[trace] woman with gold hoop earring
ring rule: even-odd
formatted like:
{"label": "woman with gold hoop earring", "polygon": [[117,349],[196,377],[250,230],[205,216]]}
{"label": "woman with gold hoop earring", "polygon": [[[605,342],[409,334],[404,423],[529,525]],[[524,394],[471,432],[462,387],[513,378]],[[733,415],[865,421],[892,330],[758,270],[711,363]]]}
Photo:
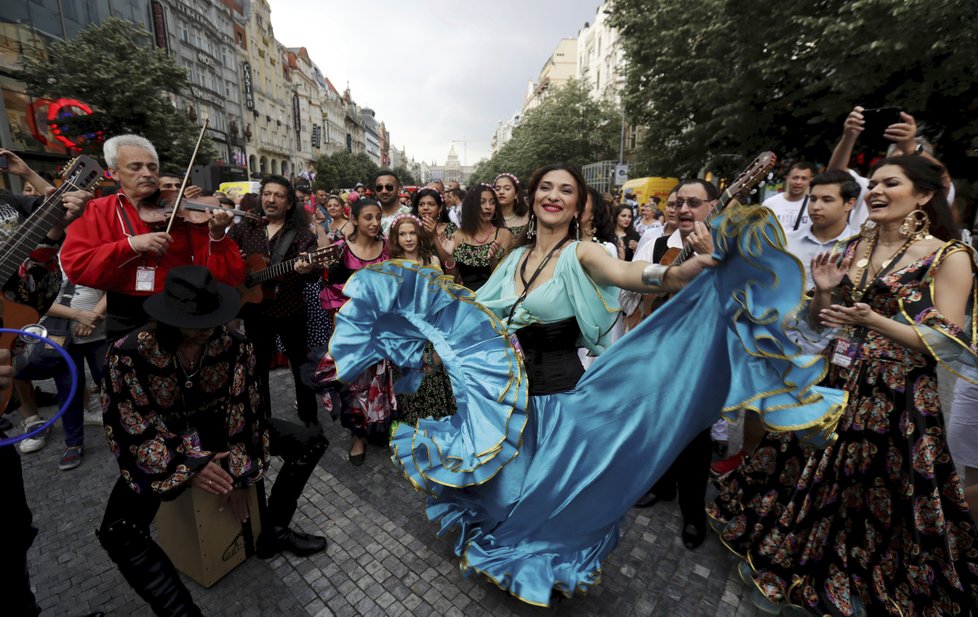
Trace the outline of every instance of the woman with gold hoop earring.
{"label": "woman with gold hoop earring", "polygon": [[942,188],[940,166],[916,156],[886,158],[875,166],[866,198],[870,220],[841,253],[816,255],[811,264],[816,289],[810,307],[809,324],[835,331],[825,353],[832,363],[822,384],[848,391],[848,405],[839,423],[837,443],[806,458],[798,482],[788,488],[772,483],[760,492],[765,504],[744,499],[745,508],[777,508],[792,515],[761,517],[756,525],[732,522],[721,532],[726,542],[747,557],[740,571],[754,589],[754,602],[764,610],[783,609],[785,604],[796,611],[853,615],[904,614],[956,614],[978,605],[978,527],[969,513],[959,478],[949,453],[937,387],[938,363],[958,375],[976,365],[976,329],[970,314],[975,296],[975,252],[959,241]]}

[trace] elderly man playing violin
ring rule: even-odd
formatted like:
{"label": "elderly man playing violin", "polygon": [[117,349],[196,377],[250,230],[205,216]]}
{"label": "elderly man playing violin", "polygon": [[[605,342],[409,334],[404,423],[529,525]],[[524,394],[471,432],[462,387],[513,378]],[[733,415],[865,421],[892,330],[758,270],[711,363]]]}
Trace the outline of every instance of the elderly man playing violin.
{"label": "elderly man playing violin", "polygon": [[62,267],[71,282],[107,291],[106,335],[112,342],[148,322],[141,304],[148,296],[161,291],[168,271],[177,266],[195,264],[205,266],[219,282],[239,287],[244,281],[245,267],[237,245],[224,234],[234,214],[217,208],[204,216],[205,223],[192,223],[178,219],[170,230],[160,215],[159,162],[154,146],[145,138],[135,135],[120,135],[107,140],[103,146],[104,156],[111,175],[121,186],[119,193],[90,201],[82,216],[69,227],[61,253]]}

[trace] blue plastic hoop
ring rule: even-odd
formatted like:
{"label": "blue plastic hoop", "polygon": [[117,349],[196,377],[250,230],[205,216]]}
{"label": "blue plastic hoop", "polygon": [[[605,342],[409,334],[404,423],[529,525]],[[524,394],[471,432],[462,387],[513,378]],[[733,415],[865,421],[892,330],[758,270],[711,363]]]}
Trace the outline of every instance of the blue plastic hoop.
{"label": "blue plastic hoop", "polygon": [[46,430],[66,412],[67,408],[73,400],[78,388],[78,368],[64,347],[50,339],[41,335],[23,330],[8,328],[0,328],[0,333],[10,333],[35,339],[49,345],[59,353],[66,362],[71,376],[71,387],[68,395],[58,412],[40,426],[28,432],[21,435],[0,440],[0,447],[9,446],[39,434]]}

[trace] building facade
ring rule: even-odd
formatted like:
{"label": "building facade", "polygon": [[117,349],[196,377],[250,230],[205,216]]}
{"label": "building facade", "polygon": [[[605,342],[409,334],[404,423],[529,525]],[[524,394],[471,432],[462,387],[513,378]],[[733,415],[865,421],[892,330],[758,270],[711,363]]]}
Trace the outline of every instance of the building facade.
{"label": "building facade", "polygon": [[[231,0],[151,0],[150,5],[155,45],[168,53],[187,71],[191,84],[189,93],[174,102],[178,109],[185,111],[193,122],[202,123],[205,117],[208,122],[207,133],[215,149],[215,163],[243,167],[247,164],[243,131],[243,117],[239,87],[238,52],[235,44],[233,24],[243,18],[242,5]],[[186,168],[186,161],[162,161],[164,167]]]}
{"label": "building facade", "polygon": [[[151,29],[149,0],[108,0],[101,2],[52,2],[41,0],[19,0],[3,3],[0,17],[0,145],[18,152],[30,166],[38,172],[52,174],[70,155],[69,147],[54,135],[46,119],[51,105],[70,105],[69,99],[37,99],[29,95],[24,84],[10,76],[13,71],[19,69],[23,61],[43,54],[52,42],[72,39],[84,28],[102,23],[110,17],[116,17],[132,22],[134,26],[147,30]],[[0,173],[0,187],[20,191],[22,186],[19,178]]]}
{"label": "building facade", "polygon": [[[287,49],[274,37],[269,0],[14,0],[3,3],[0,18],[0,145],[19,152],[33,169],[52,174],[69,157],[71,142],[53,134],[46,118],[52,104],[74,115],[85,113],[85,103],[68,99],[32,99],[24,85],[10,76],[26,59],[43,55],[52,42],[70,39],[87,26],[100,24],[112,16],[124,19],[148,33],[147,43],[165,51],[188,72],[190,91],[171,102],[197,125],[208,119],[208,133],[216,151],[216,164],[246,169],[251,175],[278,174],[289,176],[309,175],[318,157],[342,151],[367,154],[379,165],[391,165],[394,152],[388,129],[370,108],[360,108],[348,90],[341,94],[302,47]],[[20,180],[0,173],[0,187],[20,189]],[[166,168],[183,169],[185,161],[161,161]]]}
{"label": "building facade", "polygon": [[495,155],[508,141],[512,139],[513,131],[520,121],[521,117],[521,112],[516,112],[508,119],[500,122],[494,131],[490,142],[492,155]]}
{"label": "building facade", "polygon": [[381,155],[381,145],[379,129],[374,110],[367,108],[360,108],[360,117],[364,134],[365,151],[372,161],[379,166],[382,164]]}
{"label": "building facade", "polygon": [[446,159],[446,163],[443,165],[432,164],[428,169],[429,177],[425,182],[439,179],[446,183],[451,182],[457,182],[461,185],[465,186],[474,169],[474,166],[463,166],[461,163],[453,145],[452,145]]}
{"label": "building facade", "polygon": [[267,0],[251,0],[246,8],[244,35],[238,42],[241,52],[241,88],[245,102],[248,167],[251,173],[290,175],[292,153],[295,147],[295,139],[290,120],[292,112],[287,62],[284,48],[274,37],[271,21],[271,11]]}
{"label": "building facade", "polygon": [[521,111],[521,115],[541,104],[549,92],[577,76],[577,38],[564,38],[560,42],[543,67],[536,82],[530,87]]}
{"label": "building facade", "polygon": [[585,86],[591,98],[598,100],[607,99],[618,104],[620,95],[624,88],[624,72],[625,60],[623,48],[619,42],[618,31],[609,25],[609,16],[605,11],[606,1],[597,10],[593,23],[586,23],[578,33],[577,46],[577,77]]}

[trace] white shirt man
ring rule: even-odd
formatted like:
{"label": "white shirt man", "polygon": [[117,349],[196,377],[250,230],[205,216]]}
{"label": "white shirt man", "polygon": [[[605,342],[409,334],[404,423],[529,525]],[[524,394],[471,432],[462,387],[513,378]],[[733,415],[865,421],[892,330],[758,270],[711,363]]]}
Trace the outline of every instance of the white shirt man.
{"label": "white shirt man", "polygon": [[813,257],[822,252],[838,251],[842,249],[840,242],[858,232],[848,224],[848,218],[855,205],[860,192],[860,186],[844,171],[830,171],[818,175],[811,182],[811,191],[808,206],[812,223],[786,233],[788,250],[801,261],[805,271],[805,291],[809,290],[813,287],[810,266]]}
{"label": "white shirt man", "polygon": [[[806,198],[813,173],[813,166],[808,163],[799,162],[794,164],[789,171],[785,183],[785,191],[768,198],[763,202],[763,206],[772,210],[786,232],[809,225],[811,221],[807,213]],[[801,222],[797,221],[801,213]],[[806,212],[801,211],[805,206]]]}

